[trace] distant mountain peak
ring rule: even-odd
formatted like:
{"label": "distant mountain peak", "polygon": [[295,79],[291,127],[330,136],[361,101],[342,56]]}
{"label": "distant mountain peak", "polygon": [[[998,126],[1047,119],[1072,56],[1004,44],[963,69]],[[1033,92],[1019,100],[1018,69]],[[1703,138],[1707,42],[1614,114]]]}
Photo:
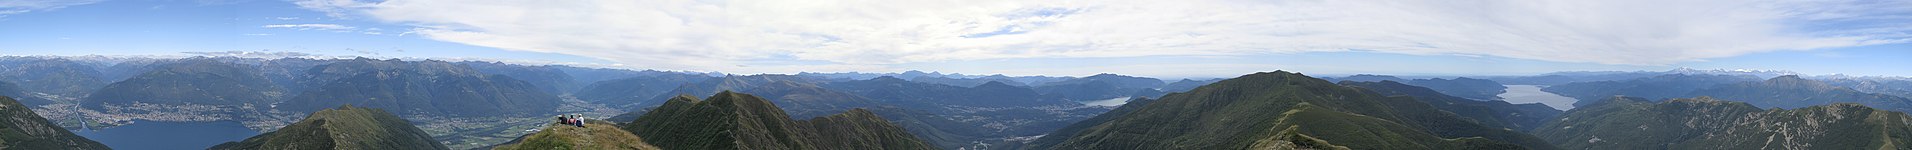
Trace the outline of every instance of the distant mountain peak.
{"label": "distant mountain peak", "polygon": [[899,78],[892,76],[880,76],[880,77],[869,79],[873,81],[888,82],[908,82],[907,80]]}
{"label": "distant mountain peak", "polygon": [[1668,74],[1711,74],[1734,75],[1751,75],[1763,77],[1769,77],[1787,75],[1797,75],[1800,73],[1783,70],[1768,70],[1746,69],[1718,69],[1704,70],[1689,68],[1680,68],[1662,72]]}
{"label": "distant mountain peak", "polygon": [[1621,103],[1604,103],[1576,108],[1541,128],[1529,132],[1565,149],[1907,149],[1912,147],[1894,144],[1912,142],[1899,135],[1908,131],[1907,115],[1899,112],[1884,111],[1850,103],[1808,106],[1794,109],[1764,109],[1745,103],[1703,97],[1693,98],[1678,98],[1658,103],[1622,100],[1608,100]]}
{"label": "distant mountain peak", "polygon": [[1776,77],[1764,81],[1765,84],[1784,85],[1795,87],[1803,87],[1813,89],[1822,89],[1827,90],[1839,88],[1844,88],[1842,87],[1834,86],[1830,84],[1815,80],[1805,79],[1797,75],[1785,75]]}
{"label": "distant mountain peak", "polygon": [[1783,75],[1781,76],[1775,77],[1768,80],[1806,80],[1797,75]]}
{"label": "distant mountain peak", "polygon": [[989,81],[989,82],[979,85],[973,88],[1013,88],[1016,86],[1009,85],[1005,83],[997,81]]}
{"label": "distant mountain peak", "polygon": [[1366,74],[1355,74],[1357,75],[1352,75],[1348,77],[1387,77],[1392,78],[1396,76],[1387,75]]}

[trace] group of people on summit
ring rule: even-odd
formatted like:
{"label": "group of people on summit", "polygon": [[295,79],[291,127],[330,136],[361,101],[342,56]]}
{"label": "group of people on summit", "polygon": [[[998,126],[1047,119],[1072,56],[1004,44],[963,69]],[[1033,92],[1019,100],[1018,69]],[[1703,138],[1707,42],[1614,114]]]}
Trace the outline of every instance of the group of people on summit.
{"label": "group of people on summit", "polygon": [[559,123],[567,125],[573,125],[579,127],[584,127],[584,121],[581,114],[571,114],[569,115],[559,115],[557,116],[558,122]]}

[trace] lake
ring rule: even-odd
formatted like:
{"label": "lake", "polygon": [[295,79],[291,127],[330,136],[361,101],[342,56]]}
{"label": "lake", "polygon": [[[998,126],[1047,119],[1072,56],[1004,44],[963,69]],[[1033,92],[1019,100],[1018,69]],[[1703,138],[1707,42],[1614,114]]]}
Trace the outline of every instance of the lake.
{"label": "lake", "polygon": [[108,146],[113,149],[130,150],[166,150],[205,149],[221,143],[241,140],[261,133],[247,128],[237,122],[230,121],[208,122],[173,122],[143,121],[132,124],[100,130],[84,130],[72,131],[76,134],[99,142]]}
{"label": "lake", "polygon": [[1507,87],[1506,92],[1499,95],[1504,101],[1517,104],[1534,103],[1540,103],[1554,108],[1560,110],[1568,110],[1574,108],[1573,103],[1578,100],[1539,90],[1544,87],[1537,85],[1503,85]]}
{"label": "lake", "polygon": [[1117,106],[1125,104],[1131,97],[1120,97],[1116,98],[1100,100],[1084,101],[1079,102],[1086,105],[1101,106]]}

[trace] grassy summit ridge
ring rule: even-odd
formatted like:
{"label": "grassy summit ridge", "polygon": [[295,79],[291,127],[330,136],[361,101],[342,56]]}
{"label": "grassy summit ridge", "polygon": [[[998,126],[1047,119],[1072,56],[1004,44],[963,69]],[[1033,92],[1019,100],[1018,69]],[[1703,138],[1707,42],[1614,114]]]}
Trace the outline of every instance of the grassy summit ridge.
{"label": "grassy summit ridge", "polygon": [[[1029,144],[1029,149],[1241,149],[1305,143],[1325,143],[1357,149],[1555,149],[1550,145],[1534,137],[1507,129],[1490,127],[1405,96],[1385,96],[1362,88],[1339,85],[1297,73],[1276,71],[1251,74],[1202,86],[1186,92],[1169,94],[1157,100],[1129,105],[1058,131]],[[1317,148],[1330,148],[1329,144],[1316,144]]]}
{"label": "grassy summit ridge", "polygon": [[722,91],[702,102],[691,96],[680,96],[669,99],[664,104],[624,127],[642,137],[646,137],[647,142],[665,149],[936,149],[932,146],[903,129],[863,109],[853,109],[842,114],[831,115],[803,121],[793,121],[779,107],[760,97],[727,91]]}
{"label": "grassy summit ridge", "polygon": [[236,142],[229,142],[214,146],[210,149],[376,149],[403,149],[414,150],[437,149],[449,149],[418,128],[390,113],[382,110],[345,105],[337,108],[321,110],[312,114],[303,120],[275,131],[262,134]]}

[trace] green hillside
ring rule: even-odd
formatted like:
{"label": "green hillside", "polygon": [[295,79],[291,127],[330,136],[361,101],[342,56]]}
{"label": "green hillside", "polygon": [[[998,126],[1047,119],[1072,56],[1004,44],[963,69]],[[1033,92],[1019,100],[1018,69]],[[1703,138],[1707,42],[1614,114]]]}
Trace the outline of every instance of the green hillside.
{"label": "green hillside", "polygon": [[[1080,130],[1064,129],[1051,134],[1072,136],[1044,136],[1028,148],[1067,149],[1237,149],[1270,146],[1269,139],[1302,139],[1295,135],[1310,137],[1355,149],[1554,149],[1537,138],[1506,129],[1489,127],[1407,97],[1387,97],[1359,88],[1342,86],[1296,73],[1278,71],[1251,74],[1206,85],[1187,92],[1170,94],[1127,112],[1128,106],[1077,124],[1071,127],[1089,126]],[[1105,116],[1120,115],[1101,122]],[[1290,128],[1295,129],[1293,133],[1282,136]],[[1046,142],[1061,141],[1050,146]]]}
{"label": "green hillside", "polygon": [[10,97],[0,96],[0,118],[0,134],[0,149],[45,150],[70,149],[81,150],[109,149],[107,146],[74,134],[61,127],[57,126],[36,114],[25,105]]}
{"label": "green hillside", "polygon": [[539,131],[521,138],[513,142],[500,145],[492,150],[576,150],[583,149],[598,150],[621,149],[644,150],[659,150],[661,149],[644,142],[644,139],[607,122],[593,120],[587,122],[585,127],[579,127],[553,123]]}
{"label": "green hillside", "polygon": [[1615,98],[1569,111],[1559,119],[1532,132],[1552,143],[1567,149],[1912,149],[1912,145],[1904,144],[1912,141],[1903,135],[1912,135],[1912,120],[1905,113],[1886,111],[1849,103],[1805,107],[1797,109],[1762,109],[1746,103],[1702,97],[1689,99],[1677,99],[1656,103],[1637,98]]}
{"label": "green hillside", "polygon": [[700,101],[688,96],[675,97],[623,127],[641,137],[648,137],[647,142],[665,149],[935,149],[931,145],[909,134],[903,129],[865,110],[854,109],[842,114],[832,115],[804,121],[792,121],[784,111],[761,97],[727,91],[722,91],[708,99]]}
{"label": "green hillside", "polygon": [[209,149],[236,149],[251,150],[255,149],[276,150],[305,149],[405,149],[410,150],[449,149],[431,138],[428,134],[395,115],[379,109],[357,107],[346,105],[337,108],[321,110],[312,114],[305,119],[274,131],[251,137],[241,141],[219,144]]}
{"label": "green hillside", "polygon": [[89,95],[83,102],[83,106],[91,108],[100,108],[104,105],[130,105],[138,103],[179,105],[184,104],[235,106],[251,105],[262,106],[278,101],[285,93],[285,89],[274,84],[250,66],[246,65],[228,63],[207,59],[187,59],[176,62],[161,64],[154,69],[123,81],[111,83]]}
{"label": "green hillside", "polygon": [[503,75],[484,74],[465,66],[439,61],[408,61],[359,59],[317,66],[308,71],[300,84],[315,86],[280,104],[279,109],[301,112],[309,112],[341,105],[351,105],[389,110],[402,115],[421,115],[469,117],[516,116],[540,116],[550,113],[560,105],[558,97],[540,90],[530,83]]}
{"label": "green hillside", "polygon": [[1527,131],[1546,123],[1551,119],[1563,112],[1538,103],[1520,104],[1513,104],[1503,101],[1479,101],[1446,95],[1430,89],[1392,81],[1369,82],[1341,81],[1341,85],[1360,87],[1382,95],[1395,96],[1408,96],[1435,107],[1473,120],[1486,126],[1516,129],[1520,131]]}

